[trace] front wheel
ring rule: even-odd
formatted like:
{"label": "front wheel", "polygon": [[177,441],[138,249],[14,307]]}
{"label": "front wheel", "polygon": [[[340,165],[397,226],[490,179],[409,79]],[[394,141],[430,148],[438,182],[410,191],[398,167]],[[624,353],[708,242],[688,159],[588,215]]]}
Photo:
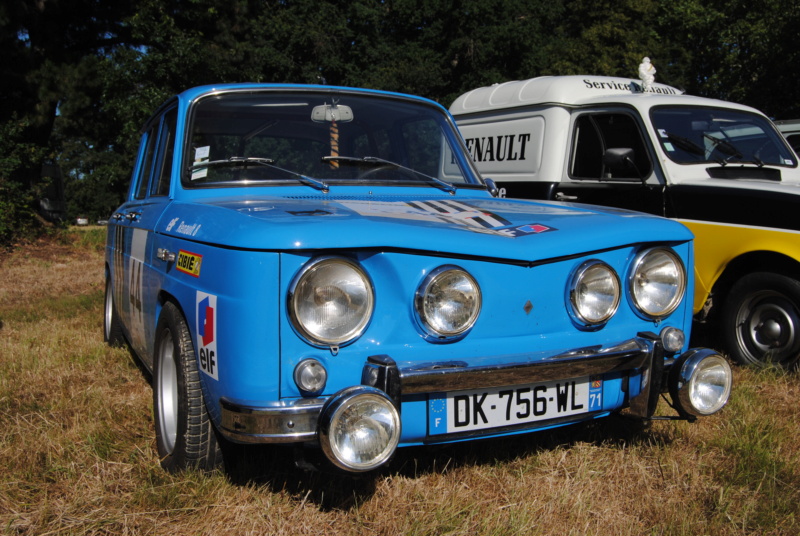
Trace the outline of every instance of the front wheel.
{"label": "front wheel", "polygon": [[764,366],[774,364],[788,369],[794,367],[800,358],[800,282],[785,276],[772,273],[754,273],[741,278],[731,289],[722,311],[722,339],[731,357],[740,364]]}
{"label": "front wheel", "polygon": [[157,326],[153,378],[154,416],[157,445],[162,467],[171,472],[194,468],[210,470],[222,464],[222,453],[204,401],[191,335],[181,312],[173,303],[167,302],[162,310]]}

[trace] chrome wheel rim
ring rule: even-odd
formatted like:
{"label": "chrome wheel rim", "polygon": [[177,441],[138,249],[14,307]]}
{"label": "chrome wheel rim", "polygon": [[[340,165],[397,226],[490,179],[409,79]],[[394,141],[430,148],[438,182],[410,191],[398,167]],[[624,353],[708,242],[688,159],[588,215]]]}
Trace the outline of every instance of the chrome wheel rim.
{"label": "chrome wheel rim", "polygon": [[111,331],[111,324],[113,316],[113,299],[111,289],[111,283],[108,279],[106,286],[105,300],[104,323],[104,329],[105,339],[108,340],[110,339]]}
{"label": "chrome wheel rim", "polygon": [[175,360],[175,351],[173,337],[171,331],[165,330],[162,337],[159,349],[159,363],[157,379],[158,413],[162,445],[167,453],[173,453],[177,436],[178,410],[178,391],[177,370]]}

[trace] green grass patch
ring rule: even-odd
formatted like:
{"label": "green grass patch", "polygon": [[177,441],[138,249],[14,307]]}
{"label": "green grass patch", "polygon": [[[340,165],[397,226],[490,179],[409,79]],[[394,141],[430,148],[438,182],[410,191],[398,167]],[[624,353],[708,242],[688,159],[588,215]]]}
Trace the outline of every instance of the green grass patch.
{"label": "green grass patch", "polygon": [[9,309],[0,308],[0,317],[5,322],[35,323],[44,321],[55,316],[63,320],[73,319],[87,313],[97,313],[102,311],[104,291],[95,289],[86,294],[54,296],[47,296],[27,304]]}

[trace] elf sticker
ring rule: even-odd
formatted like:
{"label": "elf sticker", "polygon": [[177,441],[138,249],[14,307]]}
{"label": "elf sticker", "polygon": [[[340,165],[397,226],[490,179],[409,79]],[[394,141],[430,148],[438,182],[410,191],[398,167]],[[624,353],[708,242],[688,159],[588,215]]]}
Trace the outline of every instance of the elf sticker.
{"label": "elf sticker", "polygon": [[216,336],[217,296],[198,291],[196,300],[197,318],[197,340],[200,369],[206,374],[216,380],[218,380],[218,365]]}

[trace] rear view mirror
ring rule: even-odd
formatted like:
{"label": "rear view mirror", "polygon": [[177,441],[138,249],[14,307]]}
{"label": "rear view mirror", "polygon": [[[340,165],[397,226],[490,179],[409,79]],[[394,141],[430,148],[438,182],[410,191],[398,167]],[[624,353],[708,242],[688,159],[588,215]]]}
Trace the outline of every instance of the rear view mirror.
{"label": "rear view mirror", "polygon": [[334,104],[325,104],[323,105],[315,106],[312,111],[311,119],[316,122],[347,122],[353,120],[353,114],[352,110],[349,106]]}

